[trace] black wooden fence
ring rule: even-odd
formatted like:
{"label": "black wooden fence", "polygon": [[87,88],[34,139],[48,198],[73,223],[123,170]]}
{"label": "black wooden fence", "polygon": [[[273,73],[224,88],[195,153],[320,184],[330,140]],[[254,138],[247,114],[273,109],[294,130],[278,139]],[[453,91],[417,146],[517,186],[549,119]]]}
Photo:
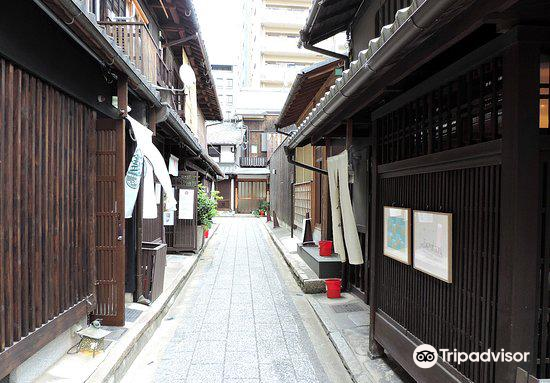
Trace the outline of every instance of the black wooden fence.
{"label": "black wooden fence", "polygon": [[269,161],[270,177],[270,198],[271,210],[276,212],[278,220],[286,224],[290,227],[292,223],[292,201],[291,197],[293,193],[292,183],[294,179],[294,166],[289,163],[285,154],[284,149],[285,142],[283,142],[273,153]]}

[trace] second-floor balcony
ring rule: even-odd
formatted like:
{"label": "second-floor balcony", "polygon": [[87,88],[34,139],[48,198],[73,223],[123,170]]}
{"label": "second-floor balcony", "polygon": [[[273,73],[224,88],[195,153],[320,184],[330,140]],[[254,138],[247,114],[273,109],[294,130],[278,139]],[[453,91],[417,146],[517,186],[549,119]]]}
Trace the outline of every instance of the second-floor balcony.
{"label": "second-floor balcony", "polygon": [[241,157],[240,160],[240,166],[243,167],[266,167],[267,165],[267,158],[265,157]]}
{"label": "second-floor balcony", "polygon": [[155,85],[157,84],[158,67],[159,61],[162,62],[159,49],[147,26],[143,23],[135,22],[120,22],[104,21],[99,24],[103,25],[107,34],[114,38],[115,42],[124,52],[129,57],[131,62],[137,67],[148,80]]}
{"label": "second-floor balcony", "polygon": [[149,29],[144,23],[138,22],[122,22],[104,21],[99,23],[104,27],[107,34],[114,38],[115,42],[129,58],[131,62],[135,65],[153,86],[160,86],[163,90],[161,91],[163,100],[169,103],[178,113],[184,119],[184,102],[185,96],[182,91],[174,91],[166,90],[166,88],[179,89],[183,89],[183,83],[179,76],[177,63],[173,54],[169,48],[165,48],[161,51]]}

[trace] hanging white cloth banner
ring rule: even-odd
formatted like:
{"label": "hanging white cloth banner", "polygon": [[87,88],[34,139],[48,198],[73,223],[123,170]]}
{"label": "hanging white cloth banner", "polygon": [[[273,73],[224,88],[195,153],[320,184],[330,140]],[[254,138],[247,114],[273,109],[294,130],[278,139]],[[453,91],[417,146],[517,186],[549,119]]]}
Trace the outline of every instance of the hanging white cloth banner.
{"label": "hanging white cloth banner", "polygon": [[144,162],[144,179],[143,202],[143,219],[153,219],[157,218],[157,208],[155,188],[153,169],[148,160],[146,159]]}
{"label": "hanging white cloth banner", "polygon": [[353,211],[349,189],[348,158],[348,153],[345,149],[342,153],[327,159],[327,168],[329,180],[329,189],[330,193],[334,248],[336,253],[338,253],[342,262],[346,262],[346,253],[350,264],[355,265],[363,264],[363,259],[362,252]]}
{"label": "hanging white cloth banner", "polygon": [[140,185],[142,172],[143,168],[143,156],[142,152],[138,146],[135,151],[131,161],[128,168],[125,178],[125,218],[131,218],[137,198]]}
{"label": "hanging white cloth banner", "polygon": [[174,197],[172,186],[169,173],[163,158],[161,154],[152,142],[152,138],[153,132],[129,116],[127,118],[131,125],[138,147],[149,161],[152,166],[154,173],[162,186],[166,195],[165,210],[172,211],[176,210],[177,201]]}

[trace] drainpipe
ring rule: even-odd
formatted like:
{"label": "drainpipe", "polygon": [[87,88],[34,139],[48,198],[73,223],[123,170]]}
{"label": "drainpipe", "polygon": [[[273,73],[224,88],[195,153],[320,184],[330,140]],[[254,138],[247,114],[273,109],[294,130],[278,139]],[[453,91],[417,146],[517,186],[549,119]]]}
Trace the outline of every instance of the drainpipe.
{"label": "drainpipe", "polygon": [[401,51],[416,38],[423,31],[436,21],[447,8],[452,5],[455,0],[425,0],[415,11],[394,33],[364,64],[352,73],[345,83],[340,86],[337,83],[337,92],[330,101],[307,122],[289,142],[289,146],[293,149],[297,146],[301,138],[306,136],[318,126],[336,115],[337,110],[352,96],[371,79],[373,75],[385,67],[392,64],[396,54]]}
{"label": "drainpipe", "polygon": [[302,43],[302,45],[305,49],[318,53],[335,58],[344,60],[344,69],[348,69],[350,64],[350,60],[348,56],[346,55],[331,51],[321,48],[315,46],[308,43]]}
{"label": "drainpipe", "polygon": [[294,157],[295,155],[295,149],[290,150],[288,146],[285,146],[284,148],[287,159],[289,163],[299,167],[325,175],[328,175],[328,172],[326,170],[315,167],[302,163],[295,161]]}
{"label": "drainpipe", "polygon": [[279,129],[282,129],[282,127],[280,127],[276,125],[275,124],[275,129],[276,133],[282,134],[288,137],[291,137],[292,135],[292,134],[285,132]]}

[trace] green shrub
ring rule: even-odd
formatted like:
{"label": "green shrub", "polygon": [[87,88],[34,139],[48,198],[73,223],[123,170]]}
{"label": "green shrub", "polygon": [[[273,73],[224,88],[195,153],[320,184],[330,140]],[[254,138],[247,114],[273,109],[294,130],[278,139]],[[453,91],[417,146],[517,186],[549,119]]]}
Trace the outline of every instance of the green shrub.
{"label": "green shrub", "polygon": [[212,191],[210,196],[207,194],[203,185],[199,183],[198,188],[198,202],[197,211],[198,225],[202,225],[205,230],[209,230],[212,225],[213,219],[217,214],[217,206],[218,200],[222,199],[218,191]]}
{"label": "green shrub", "polygon": [[269,211],[270,205],[268,201],[260,201],[258,210],[263,210],[266,214]]}

